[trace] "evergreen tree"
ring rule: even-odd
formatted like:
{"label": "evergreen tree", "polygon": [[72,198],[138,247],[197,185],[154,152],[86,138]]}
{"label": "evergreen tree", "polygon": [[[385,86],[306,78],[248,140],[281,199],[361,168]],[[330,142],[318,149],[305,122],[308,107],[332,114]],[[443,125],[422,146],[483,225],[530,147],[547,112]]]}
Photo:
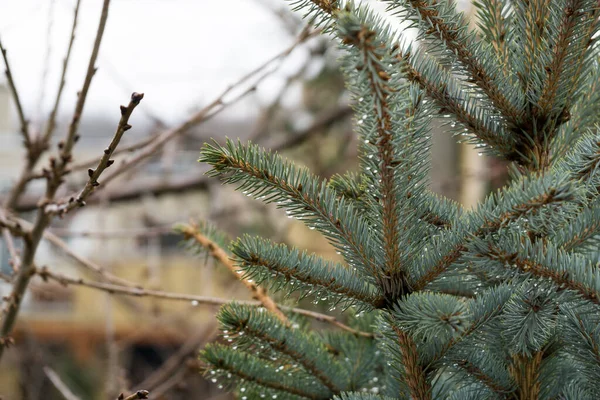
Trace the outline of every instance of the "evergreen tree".
{"label": "evergreen tree", "polygon": [[[356,131],[360,138],[360,172],[324,180],[257,146],[232,142],[204,145],[200,160],[212,166],[211,172],[259,200],[278,203],[287,213],[322,233],[344,258],[341,264],[260,238],[242,237],[230,245],[233,256],[247,277],[286,294],[294,292],[344,308],[353,327],[371,332],[371,336],[338,331],[312,331],[306,322],[290,313],[290,324],[261,308],[235,304],[223,307],[218,317],[230,346],[210,345],[201,353],[213,380],[231,387],[243,399],[277,398],[282,399],[600,399],[600,283],[598,243],[600,236],[600,135],[595,125],[600,122],[600,67],[596,42],[600,10],[596,0],[483,0],[477,3],[480,30],[472,31],[452,2],[445,0],[389,0],[389,7],[398,18],[419,29],[419,47],[409,45],[364,5],[332,0],[300,0],[295,4],[313,24],[336,36],[345,50],[343,70],[354,99]],[[509,183],[471,211],[428,190],[429,125],[432,118],[446,118],[450,131],[488,153],[511,162]]]}

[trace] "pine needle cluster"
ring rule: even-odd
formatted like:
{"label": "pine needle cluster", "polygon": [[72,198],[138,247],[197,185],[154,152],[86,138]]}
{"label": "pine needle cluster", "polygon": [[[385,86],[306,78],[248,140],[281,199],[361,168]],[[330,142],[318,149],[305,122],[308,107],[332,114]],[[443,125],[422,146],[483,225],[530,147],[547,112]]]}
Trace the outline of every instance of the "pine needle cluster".
{"label": "pine needle cluster", "polygon": [[[367,336],[332,330],[312,331],[308,323],[290,314],[291,324],[286,324],[263,308],[230,304],[219,313],[225,345],[211,344],[201,353],[211,379],[236,391],[241,399],[341,399],[345,400],[406,399],[600,399],[600,277],[598,245],[600,238],[600,134],[596,126],[600,121],[600,68],[597,43],[600,10],[595,0],[483,0],[477,3],[479,30],[470,29],[466,19],[449,0],[388,0],[393,16],[418,30],[417,45],[409,45],[366,5],[332,0],[299,0],[293,4],[316,26],[337,37],[345,52],[341,63],[354,104],[356,132],[360,139],[360,172],[322,179],[273,153],[249,143],[205,144],[199,161],[212,165],[211,173],[257,199],[276,205],[326,237],[343,257],[341,264],[260,238],[244,237],[230,245],[233,256],[244,275],[285,294],[295,293],[345,309],[352,326],[373,333]],[[445,118],[449,131],[486,152],[510,162],[510,182],[470,211],[428,189],[430,125],[433,118]]]}

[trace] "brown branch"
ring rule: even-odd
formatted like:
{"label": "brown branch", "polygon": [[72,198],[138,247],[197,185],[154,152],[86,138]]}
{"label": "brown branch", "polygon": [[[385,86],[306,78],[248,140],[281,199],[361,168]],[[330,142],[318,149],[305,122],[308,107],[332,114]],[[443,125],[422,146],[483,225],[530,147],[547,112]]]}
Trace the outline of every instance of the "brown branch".
{"label": "brown branch", "polygon": [[[193,190],[205,190],[212,180],[206,177],[194,175],[189,177],[179,178],[165,182],[163,178],[144,179],[118,186],[112,186],[103,192],[103,199],[111,203],[134,200],[148,194],[156,196]],[[349,107],[337,107],[329,111],[326,111],[309,127],[294,134],[290,137],[268,146],[274,151],[282,151],[301,144],[332,124],[350,115],[353,110]],[[23,212],[35,210],[39,199],[34,194],[22,197],[20,202],[14,207],[14,211]],[[70,171],[90,167],[92,162],[98,163],[98,159],[94,158],[81,163],[72,165]],[[89,205],[99,203],[99,198],[92,197],[85,203]],[[119,147],[113,154],[113,156],[120,152],[126,151],[127,147]]]}
{"label": "brown branch", "polygon": [[41,143],[45,146],[47,146],[56,126],[56,119],[59,107],[66,81],[66,74],[69,62],[74,41],[78,18],[78,16],[81,0],[77,0],[77,2],[74,10],[74,14],[70,38],[66,54],[63,60],[62,71],[59,85],[53,108],[49,116],[44,134],[41,139]]}
{"label": "brown branch", "polygon": [[153,373],[136,386],[141,387],[145,387],[151,390],[156,395],[155,389],[170,376],[171,376],[176,369],[183,364],[185,364],[185,360],[190,357],[197,357],[196,351],[202,344],[207,342],[218,330],[216,324],[208,325],[205,328],[191,337],[172,355],[157,369],[152,372]]}
{"label": "brown branch", "polygon": [[517,387],[518,395],[517,397],[521,400],[538,400],[541,388],[541,382],[539,381],[540,369],[543,357],[543,351],[539,351],[530,356],[523,354],[517,354],[512,356],[512,362],[509,367],[509,371],[516,383]]}
{"label": "brown branch", "polygon": [[22,223],[17,219],[10,216],[1,209],[0,210],[0,228],[7,229],[13,236],[23,237],[27,236],[29,232],[24,228]]}
{"label": "brown branch", "polygon": [[10,67],[7,56],[7,52],[0,39],[0,51],[4,60],[5,66],[5,74],[17,109],[18,117],[19,117],[21,134],[26,148],[29,149],[31,146],[31,139],[29,129],[29,122],[25,117],[23,109],[16,86],[14,80]]}
{"label": "brown branch", "polygon": [[397,336],[402,358],[402,365],[404,369],[404,378],[409,388],[412,398],[416,400],[431,400],[431,389],[429,384],[426,379],[426,375],[423,368],[419,363],[419,357],[416,345],[410,335],[397,327],[393,326],[393,328]]}
{"label": "brown branch", "polygon": [[143,93],[138,93],[134,92],[131,96],[128,106],[121,106],[121,118],[118,124],[117,129],[109,146],[104,150],[104,154],[98,163],[96,169],[89,169],[88,172],[89,179],[84,187],[77,196],[71,197],[68,202],[60,205],[50,205],[46,206],[46,213],[63,215],[76,207],[81,207],[85,205],[85,201],[92,193],[99,184],[98,179],[104,171],[115,162],[110,158],[117,147],[124,133],[132,127],[128,122],[131,115],[136,107],[144,97]]}
{"label": "brown branch", "polygon": [[289,326],[290,322],[286,316],[281,311],[277,305],[267,293],[265,289],[248,280],[243,278],[239,275],[238,270],[235,266],[227,253],[214,242],[209,239],[205,236],[201,234],[194,224],[181,227],[181,231],[186,239],[193,238],[197,243],[208,251],[210,255],[223,265],[239,280],[245,285],[252,294],[252,297],[259,301],[263,306],[277,317],[284,325]]}
{"label": "brown branch", "polygon": [[149,399],[149,391],[145,390],[139,390],[132,394],[126,397],[125,397],[123,393],[122,393],[118,396],[117,400],[132,400]]}
{"label": "brown branch", "polygon": [[[206,176],[194,174],[194,176],[179,178],[165,182],[164,178],[160,177],[151,179],[141,179],[137,182],[128,183],[116,186],[112,186],[102,194],[102,200],[111,203],[135,200],[150,194],[157,196],[175,193],[179,194],[186,191],[201,190],[207,189],[210,181]],[[27,195],[19,204],[16,208],[16,211],[23,212],[31,211],[37,209],[37,198],[32,195]],[[96,204],[100,202],[100,197],[91,197],[86,202],[87,205]]]}
{"label": "brown branch", "polygon": [[[62,172],[66,167],[67,163],[71,161],[71,156],[72,150],[78,138],[78,130],[83,111],[91,83],[97,69],[95,66],[107,20],[110,0],[104,0],[100,20],[97,31],[86,74],[82,88],[78,94],[75,108],[65,141],[62,143],[60,155],[61,161],[59,171]],[[57,174],[53,179],[62,179],[62,173]]]}
{"label": "brown branch", "polygon": [[74,394],[72,392],[68,387],[61,379],[59,375],[51,368],[48,366],[43,366],[43,370],[45,374],[54,386],[66,400],[80,400],[80,398]]}
{"label": "brown branch", "polygon": [[[104,283],[85,280],[81,278],[73,278],[60,274],[49,271],[46,267],[33,271],[46,280],[53,280],[63,285],[74,285],[83,286],[107,292],[112,294],[116,294],[139,297],[150,297],[168,300],[192,302],[195,304],[200,304],[220,306],[231,303],[233,301],[239,304],[253,306],[264,306],[260,301],[252,300],[248,301],[227,299],[205,296],[185,294],[173,293],[155,290],[150,290],[139,287],[131,287],[108,283]],[[359,331],[345,325],[337,320],[335,317],[303,309],[278,305],[276,306],[282,310],[305,316],[318,321],[329,323],[358,336],[369,337],[373,337],[373,333]]]}

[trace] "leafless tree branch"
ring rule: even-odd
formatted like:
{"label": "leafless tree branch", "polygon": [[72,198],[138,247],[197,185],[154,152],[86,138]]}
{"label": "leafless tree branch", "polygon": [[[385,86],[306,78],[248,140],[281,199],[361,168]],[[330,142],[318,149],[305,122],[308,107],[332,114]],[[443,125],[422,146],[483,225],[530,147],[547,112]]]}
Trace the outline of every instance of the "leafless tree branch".
{"label": "leafless tree branch", "polygon": [[61,379],[59,375],[51,368],[48,366],[43,366],[43,370],[45,374],[55,387],[66,400],[80,400],[80,398],[74,394],[72,392],[68,387]]}

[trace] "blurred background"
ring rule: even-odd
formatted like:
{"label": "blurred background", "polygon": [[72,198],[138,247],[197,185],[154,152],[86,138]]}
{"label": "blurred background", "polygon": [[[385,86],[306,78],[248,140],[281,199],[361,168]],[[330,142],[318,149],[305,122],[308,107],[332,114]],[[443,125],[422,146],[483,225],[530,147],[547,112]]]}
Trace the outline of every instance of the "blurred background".
{"label": "blurred background", "polygon": [[[230,272],[205,257],[194,255],[181,246],[182,236],[171,229],[176,222],[209,221],[234,238],[243,233],[257,234],[333,258],[338,257],[324,239],[275,207],[259,203],[203,175],[207,168],[196,162],[201,145],[212,138],[222,143],[226,137],[248,140],[277,151],[325,178],[358,167],[349,97],[337,65],[339,50],[330,37],[307,34],[300,16],[284,0],[224,0],[220,1],[152,0],[113,0],[98,62],[79,131],[82,136],[74,151],[75,165],[58,198],[82,188],[87,179],[86,169],[95,163],[113,135],[119,118],[118,105],[127,103],[132,91],[144,92],[146,96],[131,118],[132,125],[119,147],[131,149],[116,156],[117,166],[155,143],[160,136],[196,116],[190,126],[179,130],[143,160],[90,198],[89,206],[55,220],[48,229],[59,241],[43,241],[36,255],[36,264],[73,277],[95,277],[81,267],[81,259],[148,289],[249,300],[249,293]],[[0,398],[5,399],[64,399],[53,378],[57,378],[79,399],[115,398],[123,390],[150,389],[153,399],[225,399],[232,398],[202,376],[196,353],[206,343],[216,339],[215,307],[193,303],[118,296],[85,287],[60,285],[34,278],[25,298],[14,335],[16,343],[0,361]],[[15,83],[33,134],[42,131],[54,103],[74,17],[75,0],[1,0],[0,37],[8,55]],[[445,133],[442,119],[433,124],[431,188],[470,207],[504,180],[504,167]],[[82,0],[63,99],[58,110],[58,125],[49,154],[56,153],[56,144],[66,133],[78,91],[82,85],[102,5],[100,0]],[[4,201],[24,167],[25,157],[17,115],[7,82],[0,80],[0,200]],[[33,178],[13,211],[31,222],[46,181]],[[0,237],[0,296],[10,294],[12,269],[7,243]],[[373,0],[372,6],[383,13],[386,6]],[[467,14],[472,12],[469,3],[458,4]],[[36,171],[48,163],[47,158],[38,163]]]}

